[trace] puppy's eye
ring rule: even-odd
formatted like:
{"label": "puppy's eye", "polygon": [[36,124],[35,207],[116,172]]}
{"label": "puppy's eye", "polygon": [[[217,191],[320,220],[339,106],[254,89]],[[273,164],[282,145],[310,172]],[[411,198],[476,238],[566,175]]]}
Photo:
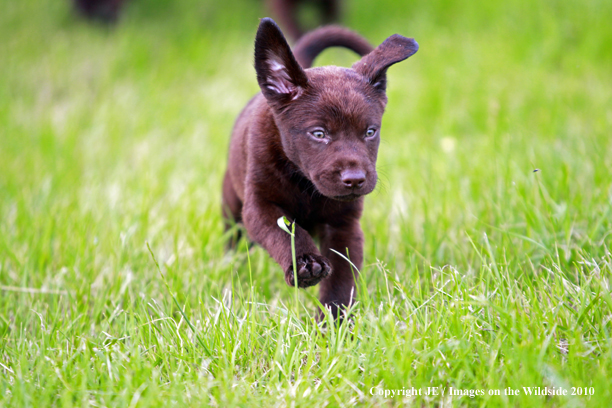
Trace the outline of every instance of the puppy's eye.
{"label": "puppy's eye", "polygon": [[371,128],[366,131],[366,137],[373,137],[376,133],[376,129]]}
{"label": "puppy's eye", "polygon": [[318,139],[323,139],[325,136],[325,132],[321,131],[322,130],[318,130],[311,132],[312,136],[313,136]]}

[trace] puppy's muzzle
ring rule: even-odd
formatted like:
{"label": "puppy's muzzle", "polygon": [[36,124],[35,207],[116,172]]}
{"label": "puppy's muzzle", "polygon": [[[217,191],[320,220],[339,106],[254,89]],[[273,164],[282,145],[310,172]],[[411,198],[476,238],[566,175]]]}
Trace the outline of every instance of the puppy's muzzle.
{"label": "puppy's muzzle", "polygon": [[365,171],[360,169],[346,169],[340,172],[340,190],[343,190],[343,193],[334,196],[333,198],[340,201],[352,201],[370,192],[366,191],[367,179],[367,175]]}

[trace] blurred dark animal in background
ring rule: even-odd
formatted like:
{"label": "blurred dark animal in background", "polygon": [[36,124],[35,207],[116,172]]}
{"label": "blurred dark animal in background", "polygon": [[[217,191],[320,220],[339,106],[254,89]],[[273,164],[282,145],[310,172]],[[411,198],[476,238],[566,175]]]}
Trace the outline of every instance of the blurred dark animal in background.
{"label": "blurred dark animal in background", "polygon": [[89,19],[101,21],[109,23],[115,22],[118,18],[122,7],[126,0],[74,0],[74,4],[77,11],[83,16]]}
{"label": "blurred dark animal in background", "polygon": [[[303,24],[300,17],[303,13],[305,7],[311,7],[318,14],[317,25],[326,25],[337,21],[340,13],[340,0],[266,0],[268,7],[280,22],[288,36],[295,41],[303,35],[304,31]],[[127,0],[73,0],[74,6],[78,13],[88,19],[111,23],[116,21],[119,17],[124,4]]]}
{"label": "blurred dark animal in background", "polygon": [[267,0],[268,6],[277,19],[287,35],[295,41],[303,35],[304,31],[299,17],[301,6],[314,6],[320,17],[320,25],[326,25],[335,22],[339,19],[340,9],[340,0]]}

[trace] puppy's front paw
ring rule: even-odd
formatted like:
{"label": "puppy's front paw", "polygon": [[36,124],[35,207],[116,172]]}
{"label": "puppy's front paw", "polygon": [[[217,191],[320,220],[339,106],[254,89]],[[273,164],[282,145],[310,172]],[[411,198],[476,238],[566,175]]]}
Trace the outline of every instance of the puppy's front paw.
{"label": "puppy's front paw", "polygon": [[[311,254],[305,254],[297,257],[297,264],[298,274],[297,278],[299,287],[303,288],[315,285],[321,280],[331,274],[331,264],[326,258],[319,255]],[[291,265],[285,272],[285,278],[287,283],[291,286],[295,286],[294,278],[293,265]]]}

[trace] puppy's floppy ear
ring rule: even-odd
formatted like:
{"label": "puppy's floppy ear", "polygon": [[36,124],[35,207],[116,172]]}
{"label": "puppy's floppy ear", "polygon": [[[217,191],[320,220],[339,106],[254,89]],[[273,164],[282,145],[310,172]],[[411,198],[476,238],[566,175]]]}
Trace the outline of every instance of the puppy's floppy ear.
{"label": "puppy's floppy ear", "polygon": [[362,75],[376,88],[382,91],[386,90],[386,72],[389,66],[404,60],[416,53],[419,47],[417,42],[412,38],[408,38],[395,34],[388,38],[370,53],[366,55],[352,66],[354,70]]}
{"label": "puppy's floppy ear", "polygon": [[282,33],[274,21],[269,18],[263,18],[260,23],[255,40],[255,67],[260,88],[266,99],[274,105],[279,106],[298,98],[306,87],[308,82],[306,74],[296,60],[289,46]]}

